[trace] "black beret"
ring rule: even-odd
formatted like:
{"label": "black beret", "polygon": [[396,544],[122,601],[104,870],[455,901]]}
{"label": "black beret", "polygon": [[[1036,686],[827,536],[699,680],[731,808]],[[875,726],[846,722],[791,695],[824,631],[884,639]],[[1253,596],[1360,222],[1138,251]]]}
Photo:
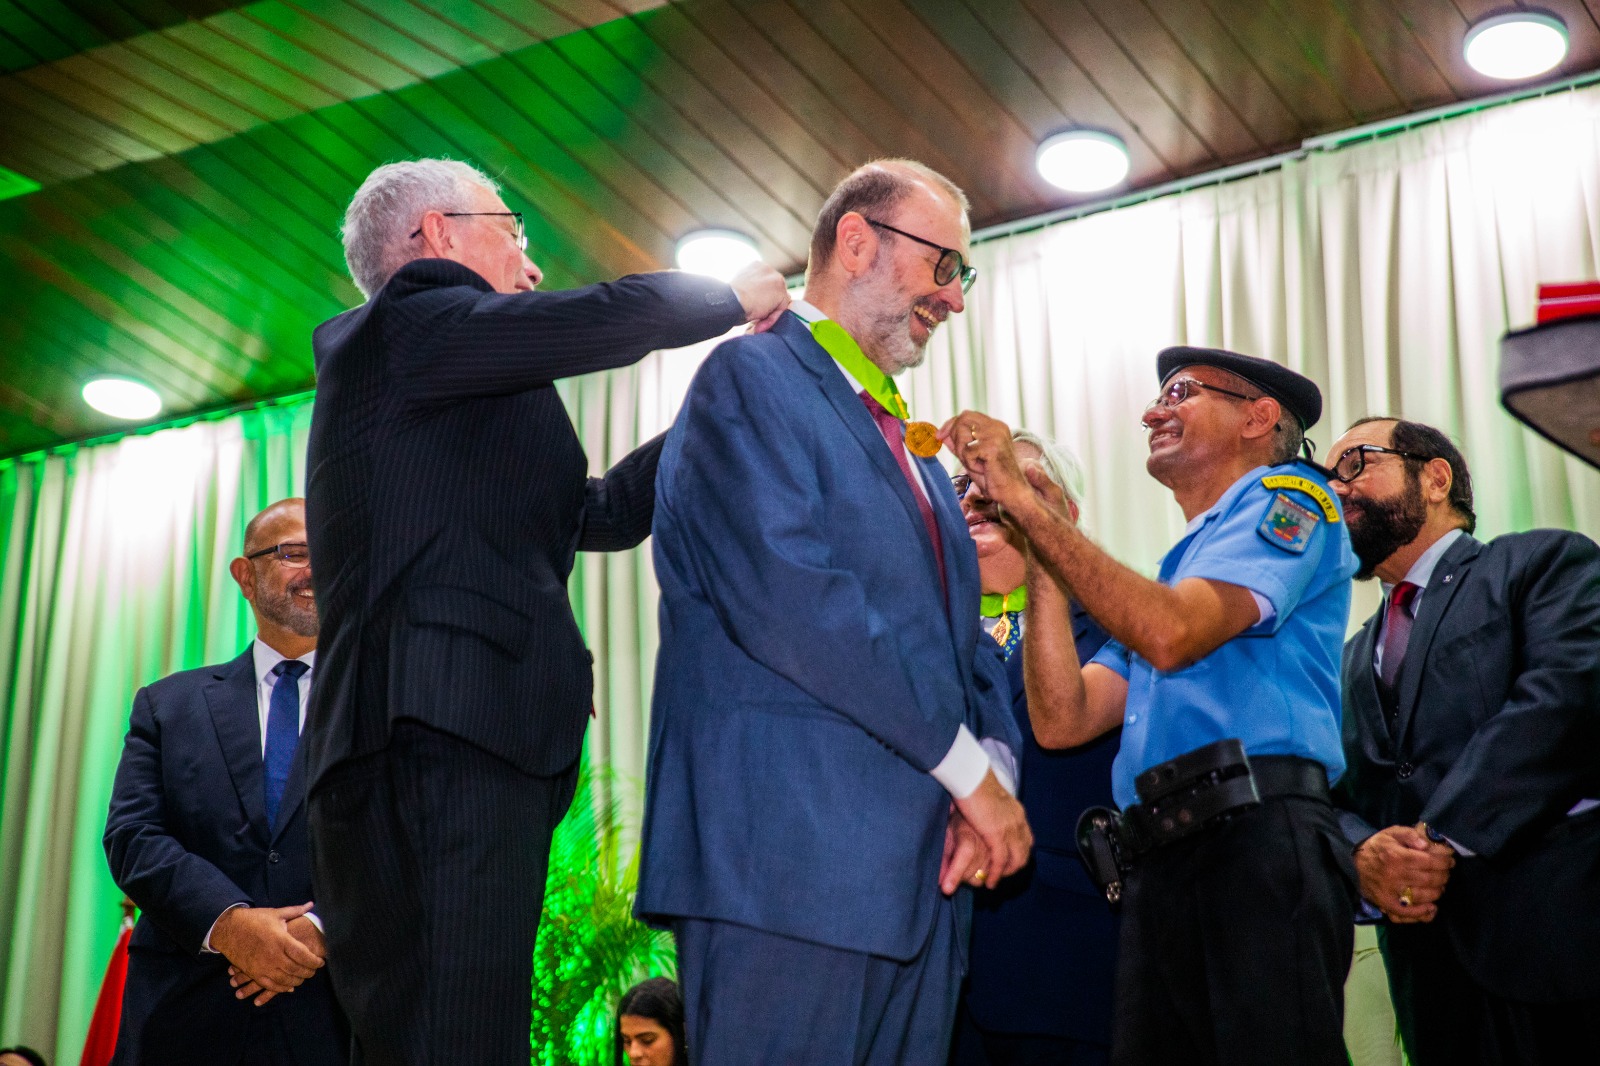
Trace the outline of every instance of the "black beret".
{"label": "black beret", "polygon": [[1203,365],[1225,370],[1259,387],[1299,419],[1303,431],[1308,430],[1320,420],[1322,409],[1322,396],[1319,388],[1313,381],[1282,365],[1269,360],[1218,349],[1183,346],[1174,346],[1162,350],[1157,357],[1158,380],[1163,385],[1178,370],[1186,366]]}

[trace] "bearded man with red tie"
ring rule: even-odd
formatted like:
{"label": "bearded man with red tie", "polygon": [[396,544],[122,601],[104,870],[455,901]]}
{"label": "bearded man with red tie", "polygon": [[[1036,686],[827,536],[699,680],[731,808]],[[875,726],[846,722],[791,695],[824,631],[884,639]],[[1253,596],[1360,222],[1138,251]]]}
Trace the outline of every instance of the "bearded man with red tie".
{"label": "bearded man with red tie", "polygon": [[1459,1066],[1572,1062],[1595,1050],[1594,1017],[1600,1004],[1600,680],[1600,547],[1581,533],[1545,529],[1477,541],[1471,481],[1465,460],[1450,439],[1435,428],[1390,417],[1359,421],[1333,447],[1329,454],[1363,580],[1376,576],[1385,584],[1385,602],[1346,646],[1343,664],[1343,741],[1348,770],[1334,792],[1343,828],[1352,845],[1363,898],[1383,916],[1377,931],[1401,1034],[1410,1061],[1420,1066]]}

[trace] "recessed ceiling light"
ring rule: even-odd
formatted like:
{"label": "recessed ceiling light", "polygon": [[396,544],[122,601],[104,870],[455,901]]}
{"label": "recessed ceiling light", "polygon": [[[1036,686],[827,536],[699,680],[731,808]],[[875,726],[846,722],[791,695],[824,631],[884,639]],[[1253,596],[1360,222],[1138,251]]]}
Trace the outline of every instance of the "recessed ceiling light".
{"label": "recessed ceiling light", "polygon": [[728,282],[746,265],[759,259],[760,255],[753,241],[748,237],[735,231],[723,229],[705,229],[686,234],[677,244],[676,261],[679,268],[688,272],[706,275]]}
{"label": "recessed ceiling light", "polygon": [[1486,76],[1502,80],[1527,79],[1553,69],[1565,58],[1568,48],[1568,35],[1563,21],[1554,14],[1533,9],[1523,9],[1494,15],[1475,24],[1467,33],[1464,44],[1464,55],[1470,66]]}
{"label": "recessed ceiling light", "polygon": [[116,418],[132,421],[145,420],[158,414],[162,407],[161,399],[152,388],[134,380],[114,377],[102,377],[90,381],[83,386],[82,395],[86,403],[98,411]]}
{"label": "recessed ceiling light", "polygon": [[1085,193],[1106,190],[1122,182],[1128,174],[1130,162],[1125,143],[1115,135],[1095,130],[1073,130],[1051,136],[1041,143],[1036,154],[1036,166],[1042,177],[1053,185],[1070,192]]}

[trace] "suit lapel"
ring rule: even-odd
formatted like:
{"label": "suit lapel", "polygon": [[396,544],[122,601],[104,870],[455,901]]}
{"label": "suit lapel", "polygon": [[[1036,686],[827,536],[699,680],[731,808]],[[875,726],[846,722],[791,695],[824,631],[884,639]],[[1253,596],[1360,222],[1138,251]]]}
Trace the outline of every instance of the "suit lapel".
{"label": "suit lapel", "polygon": [[212,722],[242,808],[262,843],[269,842],[270,834],[266,819],[260,721],[255,684],[252,652],[248,649],[244,654],[219,669],[203,691],[211,714]]}
{"label": "suit lapel", "polygon": [[[910,486],[890,450],[874,419],[859,396],[850,389],[848,382],[831,357],[813,338],[805,322],[791,312],[783,315],[774,331],[790,346],[801,362],[818,380],[823,394],[899,501],[914,529],[926,566],[935,566],[932,546]],[[941,535],[948,539],[945,524],[941,521]]]}
{"label": "suit lapel", "polygon": [[1392,758],[1393,737],[1384,713],[1378,691],[1374,661],[1375,635],[1383,608],[1381,603],[1378,612],[1371,616],[1351,642],[1347,668],[1344,672],[1343,683],[1347,705],[1362,724],[1364,733],[1371,738],[1375,748],[1374,753],[1386,760]]}
{"label": "suit lapel", "polygon": [[[964,673],[970,674],[980,622],[980,603],[974,594],[979,588],[976,552],[947,473],[935,457],[915,457],[911,460],[918,464],[941,537],[950,602],[946,605],[956,646],[955,650]],[[920,527],[920,512],[917,516]]]}
{"label": "suit lapel", "polygon": [[1482,548],[1482,544],[1469,535],[1463,535],[1447,550],[1436,566],[1421,600],[1420,608],[1415,618],[1398,680],[1397,721],[1395,732],[1395,748],[1400,750],[1415,709],[1428,652],[1441,621],[1473,560]]}

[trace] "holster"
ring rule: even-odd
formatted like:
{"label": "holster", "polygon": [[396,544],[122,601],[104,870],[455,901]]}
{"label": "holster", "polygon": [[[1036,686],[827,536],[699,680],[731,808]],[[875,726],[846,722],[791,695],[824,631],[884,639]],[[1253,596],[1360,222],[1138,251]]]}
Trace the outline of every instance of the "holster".
{"label": "holster", "polygon": [[1079,818],[1076,841],[1091,878],[1113,905],[1121,899],[1124,881],[1142,854],[1199,832],[1261,803],[1250,763],[1239,740],[1230,738],[1191,751],[1143,772],[1134,781],[1140,801],[1120,813],[1103,807],[1087,808]]}

